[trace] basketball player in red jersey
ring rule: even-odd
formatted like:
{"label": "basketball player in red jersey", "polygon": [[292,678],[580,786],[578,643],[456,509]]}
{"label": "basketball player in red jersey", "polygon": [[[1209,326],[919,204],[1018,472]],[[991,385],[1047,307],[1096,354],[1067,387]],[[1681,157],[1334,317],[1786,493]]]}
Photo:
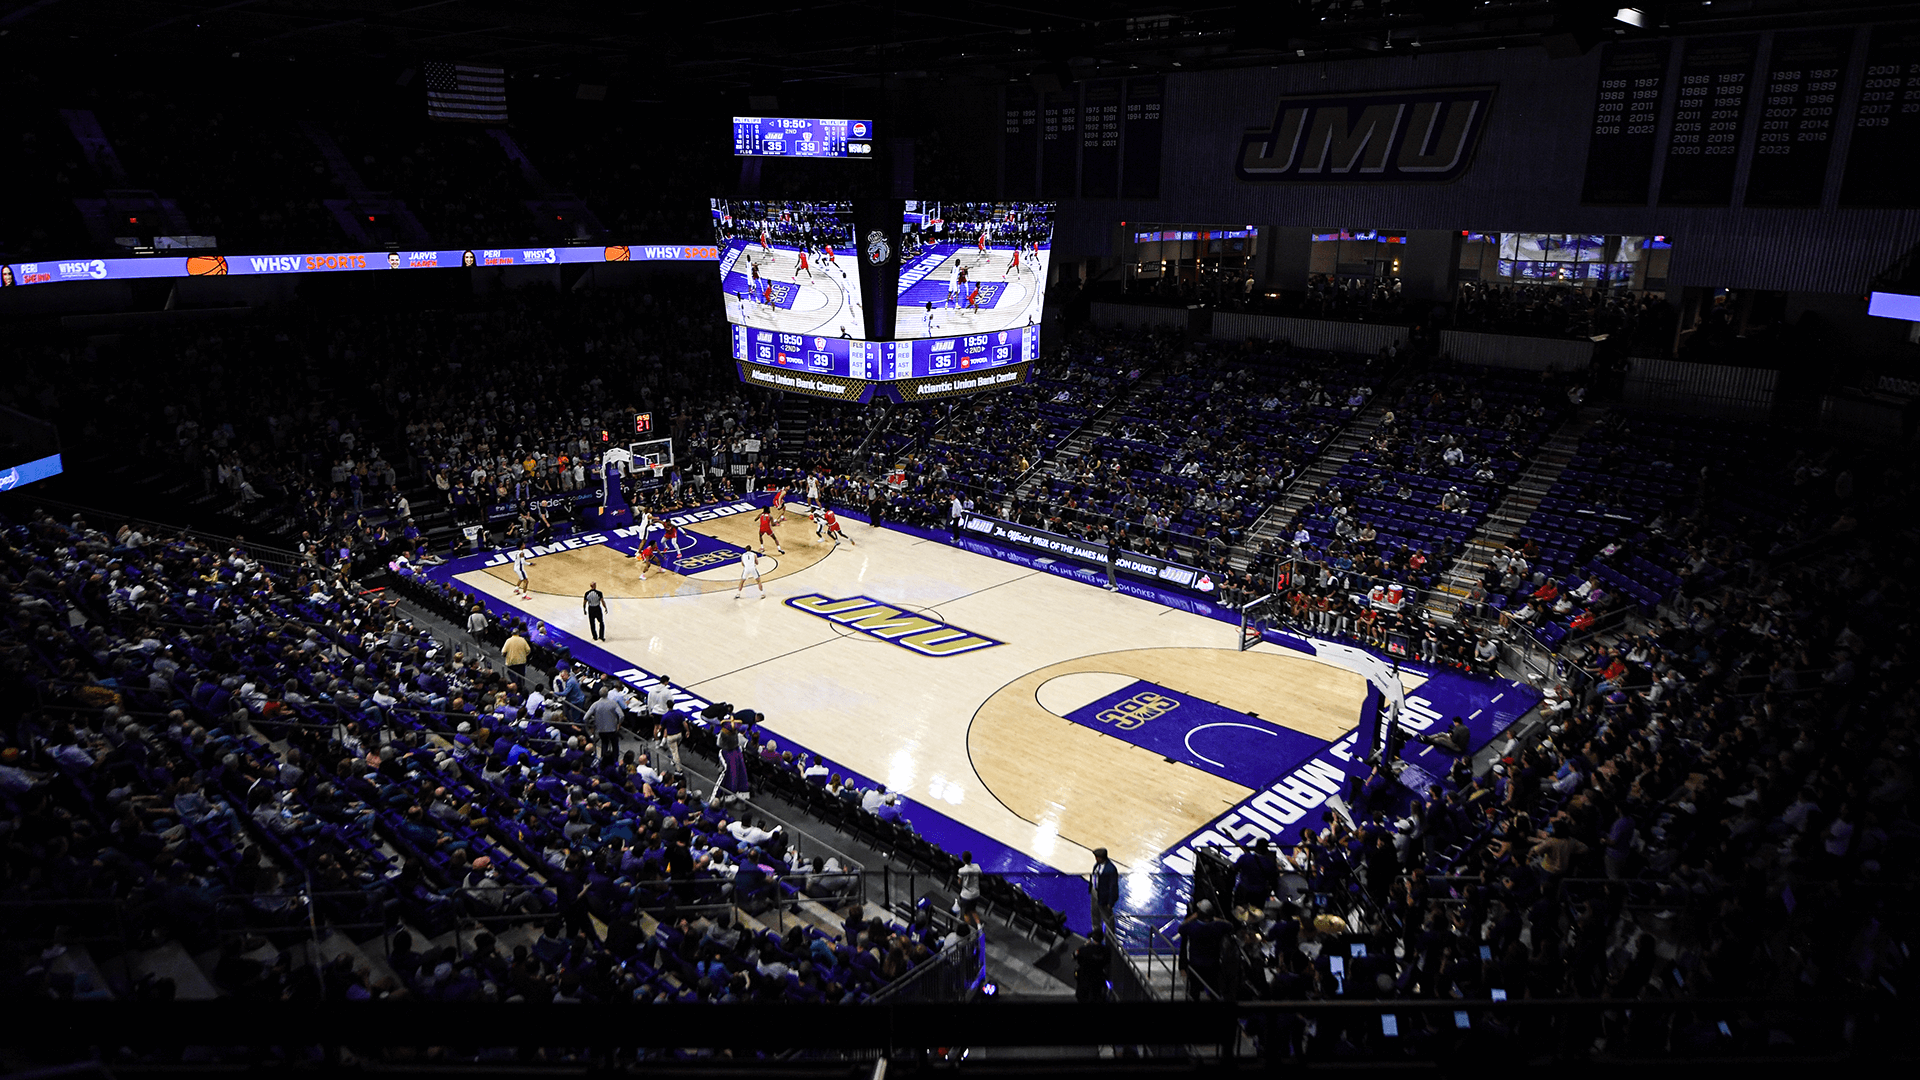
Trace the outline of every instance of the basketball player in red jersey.
{"label": "basketball player in red jersey", "polygon": [[1011,250],[1009,263],[1005,269],[1005,272],[1017,273],[1020,269],[1022,251],[1022,247],[1016,246]]}
{"label": "basketball player in red jersey", "polygon": [[758,531],[758,550],[763,555],[767,540],[771,537],[779,554],[786,554],[783,547],[774,531],[774,525],[770,510],[762,507],[757,521]]}
{"label": "basketball player in red jersey", "polygon": [[759,242],[764,251],[770,251],[770,234],[763,228],[759,235]]}
{"label": "basketball player in red jersey", "polygon": [[646,571],[649,564],[656,569],[665,570],[659,563],[657,548],[649,541],[644,541],[643,546],[630,557],[639,563],[640,577],[642,581],[646,580]]}
{"label": "basketball player in red jersey", "polygon": [[966,302],[966,307],[970,310],[976,312],[980,310],[979,304],[981,297],[981,288],[977,285],[972,287]]}
{"label": "basketball player in red jersey", "polygon": [[776,512],[775,525],[784,524],[786,520],[785,507],[787,501],[789,489],[784,485],[776,489],[774,499],[771,505]]}
{"label": "basketball player in red jersey", "polygon": [[844,534],[836,515],[832,509],[828,508],[824,512],[827,538],[834,541],[836,545],[841,540],[845,540],[850,546],[857,546],[857,544]]}
{"label": "basketball player in red jersey", "polygon": [[983,228],[978,235],[977,242],[977,246],[980,254],[985,255],[988,249],[988,242],[987,231]]}
{"label": "basketball player in red jersey", "polygon": [[805,273],[811,281],[812,276],[809,266],[807,250],[803,248],[797,252],[798,272]]}
{"label": "basketball player in red jersey", "polygon": [[831,244],[826,244],[823,249],[822,258],[823,265],[830,265],[838,268],[837,260],[834,248]]}
{"label": "basketball player in red jersey", "polygon": [[678,526],[669,521],[665,523],[663,536],[660,546],[663,550],[669,548],[673,551],[676,562],[680,558],[682,549],[681,535]]}

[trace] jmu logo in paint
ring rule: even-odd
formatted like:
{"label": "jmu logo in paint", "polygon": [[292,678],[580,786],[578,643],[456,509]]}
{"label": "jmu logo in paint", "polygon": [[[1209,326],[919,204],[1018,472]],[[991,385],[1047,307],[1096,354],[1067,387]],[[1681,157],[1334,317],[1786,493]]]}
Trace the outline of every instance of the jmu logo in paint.
{"label": "jmu logo in paint", "polygon": [[924,655],[934,657],[948,657],[997,645],[1001,642],[864,597],[836,598],[813,594],[785,600],[788,606]]}
{"label": "jmu logo in paint", "polygon": [[1102,723],[1109,723],[1123,730],[1132,730],[1140,727],[1149,721],[1165,715],[1181,706],[1179,701],[1154,692],[1142,692],[1099,712],[1095,718]]}

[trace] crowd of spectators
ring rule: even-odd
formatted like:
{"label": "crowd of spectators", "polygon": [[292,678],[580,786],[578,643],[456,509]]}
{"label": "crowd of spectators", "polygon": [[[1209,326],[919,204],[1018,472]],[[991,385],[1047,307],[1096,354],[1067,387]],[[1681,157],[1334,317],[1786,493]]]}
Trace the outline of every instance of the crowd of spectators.
{"label": "crowd of spectators", "polygon": [[[452,1001],[858,1001],[966,936],[863,914],[856,868],[800,850],[801,838],[763,820],[724,784],[704,793],[682,765],[681,738],[735,739],[761,770],[779,770],[883,818],[890,803],[760,739],[753,713],[690,715],[563,659],[550,679],[525,680],[420,629],[391,602],[331,575],[268,569],[239,547],[222,553],[190,539],[116,534],[42,515],[4,528],[5,678],[19,709],[0,736],[0,803],[4,803],[4,892],[10,908],[6,978],[12,997],[162,994],[167,989],[93,980],[99,968],[48,969],[68,937],[96,942],[115,928],[128,949],[177,942],[191,953],[217,952],[208,970],[219,989],[243,998],[322,1000],[411,997]],[[310,965],[301,949],[315,919],[373,948]],[[643,735],[622,749],[587,736],[605,714]],[[805,916],[768,926],[753,917],[776,909]],[[507,659],[525,627],[507,626]]]}
{"label": "crowd of spectators", "polygon": [[[176,466],[198,490],[291,545],[300,544],[363,573],[402,554],[423,555],[434,530],[426,511],[447,512],[468,525],[490,507],[581,489],[586,462],[605,445],[626,446],[636,411],[658,415],[659,437],[673,437],[681,462],[731,465],[743,434],[779,435],[769,396],[743,388],[713,356],[725,332],[708,304],[712,286],[705,280],[662,277],[632,292],[555,294],[533,288],[427,311],[296,304],[270,309],[251,319],[151,331],[107,347],[76,343],[56,330],[16,335],[7,346],[17,379],[7,390],[9,401],[61,424],[81,445],[106,446],[109,427],[114,453]],[[679,474],[690,498],[703,489],[709,471],[686,466]],[[440,529],[440,544],[460,539],[456,531]]]}
{"label": "crowd of spectators", "polygon": [[[449,509],[578,490],[598,432],[648,408],[684,452],[681,499],[715,469],[798,487],[825,469],[836,501],[942,526],[953,496],[1067,533],[1203,560],[1225,546],[1378,391],[1371,359],[1186,347],[1170,337],[1102,332],[1074,339],[1021,390],[882,417],[814,404],[800,410],[739,384],[708,352],[719,328],[665,282],[640,295],[514,295],[440,313],[284,311],[250,322],[151,333],[120,353],[54,338],[18,340],[12,401],[82,428],[111,414],[128,443],[272,508],[280,528],[376,554],[275,573],[236,552],[41,519],[8,532],[6,673],[29,710],[9,736],[9,883],[16,897],[122,900],[153,933],[210,943],[209,911],[310,872],[327,919],[343,926],[400,919],[429,937],[472,919],[523,915],[558,928],[513,947],[502,929],[417,953],[403,942],[391,975],[227,952],[219,976],[236,992],[453,998],[855,1000],[924,957],[931,930],[885,924],[767,934],[696,914],[718,899],[745,907],[820,884],[790,843],[694,789],[676,760],[598,757],[576,718],[593,679],[574,668],[536,690],[434,641],[346,583],[386,552],[358,532],[391,524],[393,550],[419,550],[401,488],[409,478],[440,490]],[[1296,851],[1241,854],[1239,904],[1195,911],[1183,933],[1201,992],[1276,996],[1703,996],[1754,985],[1773,993],[1866,993],[1905,965],[1884,928],[1911,886],[1912,700],[1899,527],[1879,506],[1904,504],[1912,482],[1899,465],[1829,450],[1786,461],[1761,430],[1616,413],[1594,429],[1458,624],[1431,621],[1418,602],[1574,400],[1532,379],[1437,365],[1396,389],[1379,426],[1262,560],[1302,554],[1286,609],[1302,626],[1484,673],[1503,657],[1494,624],[1589,635],[1548,682],[1545,739],[1497,743],[1480,770],[1461,744],[1417,792],[1385,769]],[[245,903],[242,926],[271,942],[288,934],[289,908]],[[759,759],[845,801],[848,788],[777,751]],[[1107,439],[1062,459],[1066,438],[1111,405]],[[1341,923],[1316,919],[1315,895],[1352,897]],[[1336,976],[1327,960],[1363,942],[1371,959]],[[29,953],[15,972],[40,992],[55,983]],[[1015,481],[1044,461],[1040,486],[1007,504]],[[885,793],[854,793],[851,802],[883,819]],[[1299,1042],[1304,1030],[1280,1025],[1261,1037]],[[900,449],[898,491],[880,468]],[[1622,1020],[1607,1037],[1653,1037]]]}
{"label": "crowd of spectators", "polygon": [[1461,282],[1453,307],[1452,324],[1460,329],[1486,329],[1543,336],[1592,338],[1604,335],[1625,339],[1633,348],[1655,352],[1636,351],[1633,355],[1656,355],[1668,352],[1675,326],[1675,314],[1660,293],[1536,284],[1489,282]]}
{"label": "crowd of spectators", "polygon": [[[1356,451],[1291,523],[1292,555],[1321,568],[1326,585],[1339,597],[1394,585],[1422,597],[1442,580],[1458,555],[1567,411],[1569,400],[1559,386],[1545,385],[1538,378],[1488,369],[1462,368],[1426,372],[1411,380],[1390,405],[1362,449]],[[1266,553],[1269,561],[1278,557],[1278,545]]]}
{"label": "crowd of spectators", "polygon": [[0,145],[4,150],[12,180],[9,197],[0,201],[0,250],[11,262],[15,257],[84,252],[93,244],[73,198],[94,192],[96,185],[82,150],[62,124],[56,109],[48,99],[48,81],[34,72],[19,71],[15,85],[16,103],[38,100],[48,106],[43,108],[14,107],[0,118]]}
{"label": "crowd of spectators", "polygon": [[1145,543],[1156,553],[1222,567],[1228,550],[1244,542],[1248,528],[1347,422],[1366,405],[1373,392],[1369,372],[1375,358],[1223,350],[1198,347],[1170,360],[1159,386],[1130,398],[1117,409],[1111,427],[1080,456],[1061,460],[1034,502],[1016,511],[1074,535],[1110,534],[1126,545]]}
{"label": "crowd of spectators", "polygon": [[958,490],[983,513],[1004,512],[1015,484],[1108,405],[1126,395],[1148,369],[1164,361],[1178,341],[1166,332],[1137,335],[1088,329],[1035,369],[1029,381],[1002,393],[978,396],[956,403],[948,414],[927,418],[939,428],[903,461],[907,494]]}
{"label": "crowd of spectators", "polygon": [[400,196],[425,228],[436,247],[470,249],[537,242],[543,234],[525,201],[537,194],[492,136],[472,126],[421,122],[408,124],[369,124],[357,122],[327,125],[325,129],[368,190]]}
{"label": "crowd of spectators", "polygon": [[[731,181],[714,164],[728,159],[724,134],[659,117],[637,118],[578,108],[552,111],[512,129],[535,172],[527,174],[486,131],[474,125],[431,122],[418,98],[399,110],[392,92],[351,90],[334,104],[347,107],[355,122],[342,125],[272,95],[235,95],[223,79],[196,86],[105,85],[43,93],[37,76],[21,73],[30,83],[0,129],[28,183],[0,214],[0,253],[27,259],[82,255],[99,247],[74,207],[73,198],[100,198],[109,188],[151,191],[179,207],[195,235],[213,235],[227,253],[340,249],[349,236],[325,202],[359,196],[334,174],[302,125],[312,125],[335,143],[365,189],[406,203],[436,248],[476,249],[582,235],[583,222],[550,223],[527,204],[559,194],[581,199],[613,240],[697,243],[708,234],[707,199]],[[105,175],[89,163],[59,111],[89,109],[115,151],[124,175]],[[124,235],[150,237],[162,231],[150,220],[117,226]]]}
{"label": "crowd of spectators", "polygon": [[[172,85],[90,96],[89,106],[126,170],[129,183],[176,202],[195,234],[214,237],[227,252],[263,252],[338,247],[345,236],[323,200],[343,194],[331,182],[319,152],[275,106],[215,86],[204,96],[184,101]],[[126,235],[149,236],[162,230],[130,224],[121,231]]]}
{"label": "crowd of spectators", "polygon": [[[704,242],[713,232],[708,200],[725,192],[738,177],[725,171],[736,162],[730,155],[730,132],[718,131],[702,117],[685,117],[668,110],[642,117],[576,111],[543,117],[540,123],[519,126],[514,134],[548,183],[583,199],[613,236],[637,241]],[[831,190],[816,189],[805,192],[806,197],[851,197]]]}
{"label": "crowd of spectators", "polygon": [[[1427,740],[1450,752],[1451,770],[1422,787],[1377,769],[1353,803],[1352,821],[1331,813],[1291,852],[1236,852],[1237,911],[1195,908],[1182,929],[1197,993],[1299,1000],[1323,998],[1570,997],[1676,1002],[1726,997],[1874,999],[1904,992],[1909,965],[1903,915],[1911,910],[1915,875],[1912,624],[1900,617],[1909,592],[1896,573],[1912,531],[1896,508],[1913,492],[1905,464],[1830,447],[1768,454],[1712,423],[1701,438],[1678,440],[1707,461],[1709,483],[1684,486],[1626,540],[1640,549],[1686,552],[1686,562],[1650,596],[1621,589],[1627,617],[1547,689],[1544,738],[1532,743],[1499,736],[1481,769],[1445,734]],[[1494,1020],[1498,1035],[1584,1053],[1595,1046],[1759,1050],[1819,1037],[1818,1017],[1776,1013],[1724,1030],[1654,1010],[1612,1013],[1569,1032],[1543,1020]],[[1654,417],[1634,417],[1614,423],[1587,448],[1663,470],[1675,448]],[[1288,1020],[1263,1032],[1286,1048],[1377,1044],[1381,1034],[1352,1025],[1331,1032]],[[1353,897],[1344,918],[1327,918],[1312,896]],[[1412,1040],[1443,1044],[1454,1032],[1415,1020]],[[1855,490],[1879,493],[1870,507]]]}

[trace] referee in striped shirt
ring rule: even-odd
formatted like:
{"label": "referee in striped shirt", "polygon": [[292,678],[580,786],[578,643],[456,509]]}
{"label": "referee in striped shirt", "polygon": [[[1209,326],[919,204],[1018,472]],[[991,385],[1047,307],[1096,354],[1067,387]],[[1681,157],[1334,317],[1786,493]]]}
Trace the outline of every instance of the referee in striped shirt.
{"label": "referee in striped shirt", "polygon": [[590,635],[593,640],[605,641],[606,637],[604,615],[604,596],[597,586],[597,582],[591,582],[583,597],[583,609],[589,620]]}

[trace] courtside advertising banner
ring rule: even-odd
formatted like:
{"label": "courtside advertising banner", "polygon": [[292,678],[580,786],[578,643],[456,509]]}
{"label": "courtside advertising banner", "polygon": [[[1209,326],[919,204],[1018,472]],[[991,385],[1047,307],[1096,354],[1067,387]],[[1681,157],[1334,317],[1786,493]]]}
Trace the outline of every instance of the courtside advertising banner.
{"label": "courtside advertising banner", "polygon": [[[1086,563],[1104,566],[1106,561],[1106,545],[1078,540],[1058,534],[980,515],[969,515],[965,522],[966,529],[974,534],[1020,548],[1069,558]],[[1134,552],[1122,551],[1114,563],[1118,571],[1200,593],[1213,593],[1216,587],[1210,576],[1200,569],[1151,557]]]}

